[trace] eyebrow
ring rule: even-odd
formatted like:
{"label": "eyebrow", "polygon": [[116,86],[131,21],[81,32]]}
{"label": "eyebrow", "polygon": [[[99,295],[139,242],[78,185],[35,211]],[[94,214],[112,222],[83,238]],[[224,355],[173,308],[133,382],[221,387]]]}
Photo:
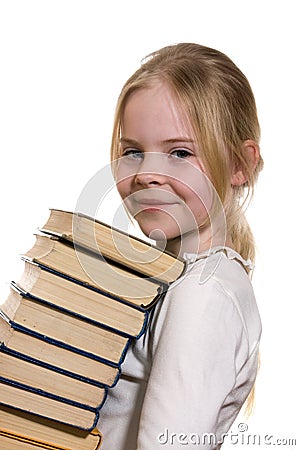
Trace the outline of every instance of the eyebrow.
{"label": "eyebrow", "polygon": [[[192,143],[196,142],[194,140],[186,137],[174,137],[176,138],[172,138],[164,140],[160,143],[165,144],[171,144],[181,142]],[[135,146],[137,146],[141,144],[137,141],[136,140],[125,137],[121,137],[120,139],[120,143],[123,143]]]}

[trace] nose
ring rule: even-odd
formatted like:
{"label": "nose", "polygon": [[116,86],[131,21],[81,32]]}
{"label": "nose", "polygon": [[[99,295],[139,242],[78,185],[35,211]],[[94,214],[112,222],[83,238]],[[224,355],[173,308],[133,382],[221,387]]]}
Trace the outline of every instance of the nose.
{"label": "nose", "polygon": [[148,186],[159,185],[163,184],[162,178],[164,178],[159,174],[151,172],[138,172],[135,177],[135,182],[137,185]]}
{"label": "nose", "polygon": [[137,185],[146,186],[155,186],[164,184],[166,181],[167,175],[164,171],[164,165],[160,154],[151,153],[147,154],[145,152],[143,160],[140,164],[137,172],[136,172],[134,180]]}

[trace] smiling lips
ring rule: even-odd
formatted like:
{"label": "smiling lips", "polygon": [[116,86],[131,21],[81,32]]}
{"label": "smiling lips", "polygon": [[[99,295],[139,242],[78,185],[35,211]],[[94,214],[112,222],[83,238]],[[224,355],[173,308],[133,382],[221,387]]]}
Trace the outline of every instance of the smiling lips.
{"label": "smiling lips", "polygon": [[140,208],[141,209],[137,212],[153,212],[162,211],[164,210],[166,206],[170,206],[172,204],[163,204],[151,205],[139,204]]}
{"label": "smiling lips", "polygon": [[166,207],[171,206],[178,204],[180,203],[174,199],[173,201],[168,200],[168,201],[161,199],[156,199],[142,198],[140,199],[134,199],[135,206],[140,210],[138,212],[144,211],[142,212],[150,212],[161,211],[165,209]]}

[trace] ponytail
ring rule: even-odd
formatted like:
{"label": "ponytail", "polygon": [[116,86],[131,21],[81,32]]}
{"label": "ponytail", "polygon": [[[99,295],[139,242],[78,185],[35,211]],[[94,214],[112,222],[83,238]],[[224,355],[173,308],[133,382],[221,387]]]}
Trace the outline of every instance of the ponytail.
{"label": "ponytail", "polygon": [[239,218],[231,227],[230,234],[231,240],[233,244],[233,248],[241,255],[244,260],[249,260],[254,264],[255,256],[255,244],[254,237],[248,222],[245,216],[245,213],[242,213]]}
{"label": "ponytail", "polygon": [[[253,234],[248,222],[245,216],[245,212],[242,207],[238,207],[238,211],[231,219],[231,224],[228,231],[230,235],[234,250],[238,252],[244,260],[250,260],[254,265],[255,259],[255,242]],[[246,400],[244,408],[244,413],[246,420],[253,414],[255,405],[255,397],[256,385],[255,382]],[[253,275],[248,267],[246,269],[249,276]],[[259,371],[260,363],[260,356],[259,354],[258,369]]]}

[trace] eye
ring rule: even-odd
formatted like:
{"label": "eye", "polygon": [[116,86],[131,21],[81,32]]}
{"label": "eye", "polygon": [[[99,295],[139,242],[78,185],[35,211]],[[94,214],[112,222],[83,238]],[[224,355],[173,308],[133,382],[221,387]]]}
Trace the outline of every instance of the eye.
{"label": "eye", "polygon": [[133,148],[129,148],[124,150],[122,156],[125,157],[132,159],[142,159],[143,157],[143,152],[137,149]]}
{"label": "eye", "polygon": [[193,155],[192,154],[189,150],[178,148],[180,149],[175,149],[171,151],[171,155],[177,158],[181,159],[185,159]]}

